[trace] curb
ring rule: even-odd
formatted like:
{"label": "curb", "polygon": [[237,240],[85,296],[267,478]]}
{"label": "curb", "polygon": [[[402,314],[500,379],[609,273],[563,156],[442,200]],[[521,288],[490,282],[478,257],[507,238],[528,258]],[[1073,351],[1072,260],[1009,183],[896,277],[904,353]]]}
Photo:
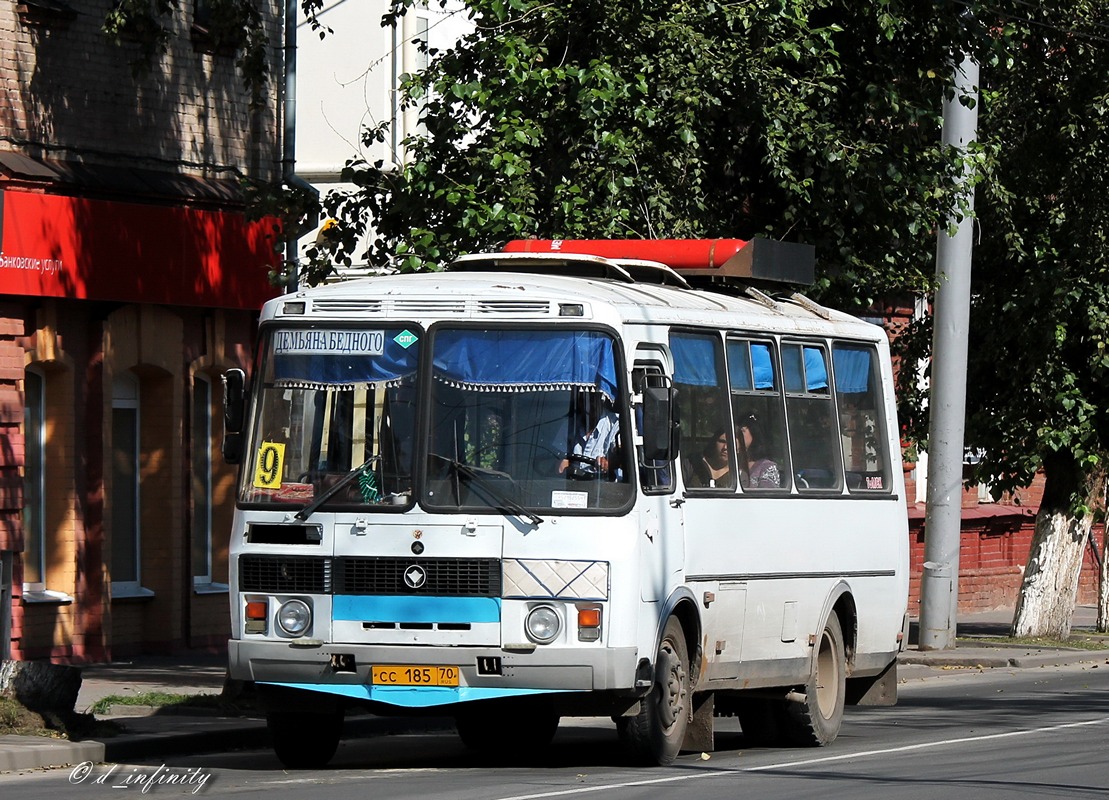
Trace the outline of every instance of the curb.
{"label": "curb", "polygon": [[237,724],[224,727],[182,732],[171,730],[128,735],[103,740],[103,761],[112,763],[168,755],[190,755],[218,751],[230,751],[270,741],[265,720],[253,719],[243,719]]}
{"label": "curb", "polygon": [[1003,648],[991,648],[991,652],[987,654],[980,652],[961,655],[956,651],[904,652],[898,656],[898,665],[914,665],[938,669],[949,668],[971,669],[976,668],[1014,668],[1029,669],[1089,662],[1094,663],[1109,663],[1109,651],[1096,651],[1073,649],[1062,649],[1005,653]]}
{"label": "curb", "polygon": [[72,742],[67,740],[31,736],[5,735],[0,737],[0,772],[67,766],[85,762],[99,763],[105,760],[105,748],[102,743],[95,741]]}

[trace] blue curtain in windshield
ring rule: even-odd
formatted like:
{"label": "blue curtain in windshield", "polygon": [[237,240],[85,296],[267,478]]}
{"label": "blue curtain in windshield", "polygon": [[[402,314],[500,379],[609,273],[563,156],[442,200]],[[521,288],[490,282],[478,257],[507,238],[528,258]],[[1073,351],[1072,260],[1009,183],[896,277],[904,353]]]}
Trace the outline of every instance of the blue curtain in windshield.
{"label": "blue curtain in windshield", "polygon": [[381,385],[395,385],[405,378],[414,375],[418,366],[418,336],[407,330],[333,330],[305,329],[275,331],[272,336],[274,382],[277,386],[320,389],[331,388],[349,389]]}
{"label": "blue curtain in windshield", "polygon": [[467,389],[503,391],[538,391],[575,388],[594,389],[613,401],[616,393],[616,365],[612,339],[601,332],[562,330],[441,330],[435,336],[433,366],[436,379]]}

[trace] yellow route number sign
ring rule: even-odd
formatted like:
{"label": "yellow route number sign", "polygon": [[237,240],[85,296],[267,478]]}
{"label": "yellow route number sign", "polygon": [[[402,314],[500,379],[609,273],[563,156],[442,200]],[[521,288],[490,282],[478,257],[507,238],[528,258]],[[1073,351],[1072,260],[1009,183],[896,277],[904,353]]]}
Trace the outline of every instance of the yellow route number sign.
{"label": "yellow route number sign", "polygon": [[258,452],[253,482],[254,487],[264,489],[280,489],[285,449],[285,443],[263,442]]}

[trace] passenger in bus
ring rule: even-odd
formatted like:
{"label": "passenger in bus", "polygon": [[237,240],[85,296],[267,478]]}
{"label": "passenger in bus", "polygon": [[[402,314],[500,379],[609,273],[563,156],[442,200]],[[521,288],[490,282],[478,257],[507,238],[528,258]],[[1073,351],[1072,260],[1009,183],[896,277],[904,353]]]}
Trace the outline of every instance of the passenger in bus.
{"label": "passenger in bus", "polygon": [[[619,418],[606,399],[601,398],[601,406],[597,420],[593,425],[589,425],[589,404],[583,395],[578,398],[572,418],[564,422],[557,440],[562,446],[562,457],[558,465],[558,474],[573,478],[586,480],[610,476],[610,456],[615,448],[619,431]],[[567,433],[572,427],[576,432],[571,439]],[[617,474],[616,479],[622,477]]]}
{"label": "passenger in bus", "polygon": [[730,488],[734,486],[734,477],[731,471],[730,436],[726,428],[722,428],[708,440],[702,451],[700,459],[696,460],[687,471],[689,488]]}
{"label": "passenger in bus", "polygon": [[752,413],[742,419],[737,430],[736,439],[740,444],[742,460],[745,464],[742,486],[749,488],[777,488],[781,486],[781,476],[777,463],[767,457],[762,427],[756,415]]}

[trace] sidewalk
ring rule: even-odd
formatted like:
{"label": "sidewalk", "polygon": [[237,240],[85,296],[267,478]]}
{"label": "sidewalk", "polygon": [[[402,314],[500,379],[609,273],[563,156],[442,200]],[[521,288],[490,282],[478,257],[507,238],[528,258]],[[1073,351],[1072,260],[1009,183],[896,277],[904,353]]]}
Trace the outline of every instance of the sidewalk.
{"label": "sidewalk", "polygon": [[[203,708],[189,714],[160,712],[151,708],[114,706],[110,717],[124,728],[124,732],[114,737],[76,742],[29,736],[0,736],[0,772],[79,764],[83,762],[118,763],[136,759],[232,750],[250,742],[267,741],[266,725],[262,717],[227,717]],[[924,677],[940,669],[965,668],[1030,668],[1109,659],[1109,652],[1059,648],[1030,648],[987,642],[968,641],[980,637],[1006,637],[1011,619],[1010,611],[970,616],[959,621],[957,630],[960,641],[954,650],[922,651],[917,648],[915,620],[912,627],[909,645],[899,658],[901,678]],[[138,695],[154,691],[176,694],[220,694],[224,685],[225,657],[210,655],[187,655],[179,657],[142,657],[130,662],[92,665],[82,668],[82,683],[75,710],[85,714],[98,700],[111,695]],[[349,735],[387,735],[415,728],[441,727],[443,721],[432,718],[413,719],[359,716],[347,720]],[[1076,608],[1073,625],[1074,631],[1093,630],[1096,609],[1086,606]]]}

